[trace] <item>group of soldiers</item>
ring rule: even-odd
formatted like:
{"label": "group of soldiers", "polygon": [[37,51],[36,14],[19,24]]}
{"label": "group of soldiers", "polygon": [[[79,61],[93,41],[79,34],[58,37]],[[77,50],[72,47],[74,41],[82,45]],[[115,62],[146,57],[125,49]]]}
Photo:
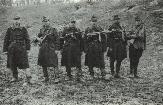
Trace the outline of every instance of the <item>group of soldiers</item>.
{"label": "group of soldiers", "polygon": [[[48,67],[53,67],[54,71],[58,70],[58,58],[57,53],[60,52],[62,56],[61,61],[61,66],[65,66],[67,74],[68,79],[71,80],[73,79],[71,69],[72,67],[76,67],[77,73],[77,81],[80,81],[80,77],[82,76],[81,59],[82,53],[85,52],[85,64],[89,69],[89,73],[92,78],[96,78],[95,77],[94,67],[101,69],[101,78],[104,79],[106,75],[105,66],[105,52],[107,52],[107,55],[110,59],[110,63],[111,75],[116,78],[120,78],[119,71],[120,73],[121,63],[127,56],[126,46],[128,41],[130,42],[129,47],[130,69],[130,73],[133,77],[138,78],[138,74],[137,71],[139,60],[142,55],[143,51],[145,48],[145,39],[146,37],[145,28],[139,16],[136,16],[135,19],[136,24],[134,30],[127,33],[123,28],[120,23],[120,19],[118,15],[114,15],[113,18],[114,23],[110,26],[108,30],[102,29],[97,23],[98,20],[96,16],[92,16],[90,21],[92,26],[87,27],[83,33],[80,29],[76,27],[76,20],[71,21],[69,25],[64,28],[60,35],[58,34],[57,29],[52,27],[50,24],[50,20],[45,16],[42,21],[43,25],[34,42],[39,44],[40,47],[38,57],[38,65],[42,67],[43,71],[44,79],[45,82],[49,82]],[[8,28],[4,41],[4,45],[3,50],[7,55],[7,67],[10,68],[13,74],[13,79],[10,81],[13,82],[18,81],[18,68],[26,71],[29,67],[28,54],[30,50],[31,44],[27,29],[21,26],[19,21],[20,17],[18,16],[13,19],[14,22],[12,27]],[[26,82],[30,83],[31,76],[26,72]],[[116,62],[116,67],[113,66]]]}

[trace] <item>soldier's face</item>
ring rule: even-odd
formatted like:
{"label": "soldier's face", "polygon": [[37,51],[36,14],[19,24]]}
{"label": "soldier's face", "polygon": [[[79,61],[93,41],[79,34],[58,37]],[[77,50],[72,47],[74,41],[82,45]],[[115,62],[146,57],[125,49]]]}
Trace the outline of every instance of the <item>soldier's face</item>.
{"label": "soldier's face", "polygon": [[43,25],[46,26],[50,26],[50,22],[48,20],[47,22],[43,22]]}
{"label": "soldier's face", "polygon": [[18,20],[14,20],[14,24],[13,22],[14,26],[20,26],[20,21]]}
{"label": "soldier's face", "polygon": [[91,22],[91,25],[96,25],[96,22]]}
{"label": "soldier's face", "polygon": [[75,27],[77,25],[74,23],[70,23],[70,27]]}
{"label": "soldier's face", "polygon": [[136,25],[140,25],[142,23],[140,21],[136,21]]}
{"label": "soldier's face", "polygon": [[120,22],[119,19],[114,21],[117,23]]}

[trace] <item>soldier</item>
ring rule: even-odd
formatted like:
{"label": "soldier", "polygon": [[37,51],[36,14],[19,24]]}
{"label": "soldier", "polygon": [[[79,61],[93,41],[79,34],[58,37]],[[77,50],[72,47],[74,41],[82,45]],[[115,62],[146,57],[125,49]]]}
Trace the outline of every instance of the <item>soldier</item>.
{"label": "soldier", "polygon": [[140,57],[141,57],[144,49],[145,49],[146,37],[145,28],[143,24],[140,19],[140,17],[136,16],[135,18],[136,24],[135,29],[133,33],[135,35],[131,35],[130,38],[131,39],[130,42],[129,50],[130,66],[130,74],[133,75],[134,73],[134,77],[137,78],[138,78],[137,71],[138,66]]}
{"label": "soldier", "polygon": [[[108,46],[109,48],[107,54],[108,57],[110,57],[110,63],[111,73],[115,78],[119,78],[120,77],[119,74],[121,64],[122,60],[126,58],[127,57],[126,46],[127,44],[125,40],[125,36],[122,31],[122,28],[119,21],[120,19],[118,15],[114,15],[114,19],[113,17],[114,22],[109,28],[108,30],[111,31],[109,38],[109,46]],[[114,70],[114,65],[115,61],[117,61],[116,64],[116,74]]]}
{"label": "soldier", "polygon": [[85,33],[85,54],[86,52],[85,59],[85,65],[89,67],[90,76],[91,75],[94,79],[94,73],[93,68],[95,67],[100,68],[101,72],[102,79],[103,78],[105,77],[105,73],[104,68],[105,68],[104,57],[104,53],[106,50],[106,39],[105,35],[101,33],[104,30],[99,26],[98,26],[96,22],[97,22],[97,17],[93,16],[91,18],[91,25],[92,23],[91,27],[86,28]]}
{"label": "soldier", "polygon": [[[12,78],[11,82],[15,82],[18,81],[18,69],[16,68],[23,69],[27,74],[27,68],[29,68],[28,55],[28,53],[30,49],[30,41],[28,33],[26,28],[21,26],[20,23],[20,18],[21,17],[18,16],[14,17],[13,22],[14,22],[12,27],[8,28],[6,34],[4,41],[3,52],[7,53],[7,67],[10,68],[13,74],[13,80]],[[28,82],[29,84],[31,76],[26,74],[27,81],[25,82]]]}
{"label": "soldier", "polygon": [[53,67],[55,69],[54,72],[56,76],[56,71],[58,68],[58,63],[57,50],[58,46],[57,44],[58,34],[56,29],[52,27],[51,28],[50,21],[47,17],[43,17],[42,24],[43,22],[43,27],[41,28],[39,33],[38,36],[37,40],[41,41],[40,46],[38,58],[38,65],[42,66],[43,70],[44,78],[44,82],[48,82],[49,80],[49,78],[47,68],[49,67]]}
{"label": "soldier", "polygon": [[71,21],[70,25],[67,27],[65,27],[62,33],[62,35],[64,42],[62,51],[61,55],[62,53],[61,65],[66,67],[67,76],[68,76],[70,80],[72,80],[71,67],[77,67],[78,72],[77,75],[78,79],[77,77],[78,81],[80,76],[81,76],[81,60],[82,44],[82,36],[80,31],[76,26],[76,21]]}

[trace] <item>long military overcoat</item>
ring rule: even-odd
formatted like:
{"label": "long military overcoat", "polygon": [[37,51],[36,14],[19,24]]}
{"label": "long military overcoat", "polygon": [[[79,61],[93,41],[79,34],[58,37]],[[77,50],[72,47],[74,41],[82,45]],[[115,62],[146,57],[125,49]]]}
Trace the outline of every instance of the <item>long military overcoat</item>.
{"label": "long military overcoat", "polygon": [[82,37],[81,33],[79,29],[75,27],[65,27],[63,31],[62,36],[64,40],[62,52],[62,56],[61,63],[62,66],[77,67],[81,67],[81,60],[82,44]]}
{"label": "long military overcoat", "polygon": [[39,32],[38,37],[44,39],[40,45],[39,53],[38,58],[38,65],[45,67],[57,67],[58,65],[58,58],[56,53],[54,52],[58,49],[58,45],[57,41],[58,37],[57,31],[56,29],[49,26],[50,27],[45,27],[43,26],[40,30],[40,34]]}
{"label": "long military overcoat", "polygon": [[30,41],[28,33],[25,27],[13,28],[15,27],[11,27],[7,29],[6,35],[4,41],[3,52],[8,52],[7,57],[7,67],[9,68],[13,68],[17,67],[21,69],[25,69],[29,67],[28,57],[27,50],[30,50]]}
{"label": "long military overcoat", "polygon": [[109,31],[110,29],[111,33],[109,33],[108,38],[108,45],[109,49],[107,53],[107,56],[111,57],[117,60],[122,60],[126,58],[127,57],[127,53],[126,48],[127,43],[125,34],[123,34],[121,30],[122,30],[122,28],[119,23],[114,23],[114,24],[110,26]]}
{"label": "long military overcoat", "polygon": [[104,58],[104,53],[106,50],[106,39],[105,35],[101,33],[99,34],[90,36],[89,34],[93,33],[94,32],[100,32],[104,30],[100,27],[101,26],[96,25],[94,26],[93,26],[86,28],[85,33],[85,39],[84,37],[85,43],[85,47],[84,47],[86,55],[85,58],[85,65],[89,67],[105,68],[103,67],[105,67]]}
{"label": "long military overcoat", "polygon": [[143,25],[144,24],[139,24],[141,25],[136,25],[135,28],[136,32],[134,36],[130,35],[132,36],[128,36],[128,39],[133,39],[135,40],[131,41],[133,43],[130,43],[129,50],[129,57],[132,58],[137,59],[141,57],[143,52],[144,49],[145,51],[146,45],[146,31]]}

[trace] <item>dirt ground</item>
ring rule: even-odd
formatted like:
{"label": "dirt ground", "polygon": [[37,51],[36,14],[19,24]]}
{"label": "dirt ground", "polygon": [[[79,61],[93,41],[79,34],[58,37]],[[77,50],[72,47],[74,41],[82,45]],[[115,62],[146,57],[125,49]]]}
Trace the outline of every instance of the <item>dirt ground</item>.
{"label": "dirt ground", "polygon": [[[129,71],[129,59],[127,58],[123,61],[120,73],[121,77],[120,79],[115,79],[110,75],[109,60],[107,57],[105,57],[106,67],[105,69],[107,73],[106,80],[101,80],[99,74],[100,76],[100,69],[95,68],[96,75],[96,79],[92,80],[89,75],[88,68],[84,64],[84,53],[82,56],[82,72],[83,74],[82,79],[83,81],[79,83],[76,80],[76,72],[75,68],[72,69],[73,73],[73,81],[65,81],[66,75],[65,68],[60,66],[60,59],[62,55],[58,54],[59,60],[59,71],[61,72],[57,80],[54,76],[54,70],[50,67],[48,71],[50,75],[50,82],[46,83],[40,82],[43,78],[43,73],[41,67],[37,66],[37,59],[39,47],[37,46],[32,46],[29,56],[30,68],[29,70],[31,74],[32,78],[32,84],[28,85],[23,85],[25,76],[23,70],[19,70],[19,75],[20,81],[16,83],[10,83],[11,76],[11,72],[6,67],[6,55],[1,54],[0,73],[0,105],[162,105],[163,103],[163,53],[159,49],[154,41],[152,34],[149,29],[148,34],[147,48],[144,52],[139,64],[138,71],[140,78],[136,79],[128,77]],[[51,14],[50,16],[53,20],[52,24],[54,27],[59,26],[63,26],[66,22],[75,17],[78,21],[79,27],[84,29],[88,22],[90,15],[90,11],[96,9],[93,13],[98,13],[104,17],[100,18],[102,23],[105,23],[107,15],[103,15],[100,11],[105,9],[97,6],[103,5],[105,4],[97,4],[94,6],[84,6],[80,10],[76,11],[73,6],[64,5],[64,6],[59,5],[51,6],[44,5],[39,7],[34,6],[30,6],[11,9],[6,13],[13,15],[8,15],[7,19],[10,20],[14,14],[19,13],[23,18],[22,22],[26,23],[25,25],[31,27],[28,29],[30,36],[31,40],[37,34],[41,25],[41,20],[40,20],[43,15],[47,15]],[[10,25],[9,21],[5,25],[4,29]],[[1,41],[0,49],[2,50],[3,41]],[[83,14],[86,18],[82,18],[79,14]],[[155,27],[151,32],[155,31]],[[4,33],[3,29],[0,33]],[[3,39],[3,35],[1,35],[1,39]],[[82,19],[82,25],[80,24]],[[123,10],[119,9],[118,11]],[[58,80],[58,82],[55,81]]]}

